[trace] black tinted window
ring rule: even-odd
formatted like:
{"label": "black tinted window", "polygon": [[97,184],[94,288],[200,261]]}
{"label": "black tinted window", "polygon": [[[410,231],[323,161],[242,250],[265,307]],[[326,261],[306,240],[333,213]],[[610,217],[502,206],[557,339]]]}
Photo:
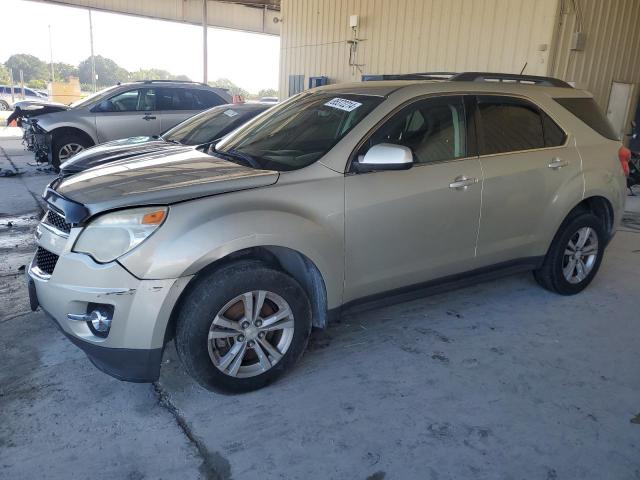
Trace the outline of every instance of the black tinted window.
{"label": "black tinted window", "polygon": [[419,101],[403,109],[377,131],[368,142],[367,148],[380,143],[391,143],[405,146],[412,149],[416,163],[426,163],[466,157],[466,126],[463,102],[461,97],[446,97],[439,99]]}
{"label": "black tinted window", "polygon": [[209,108],[227,103],[225,100],[214,92],[207,90],[190,90],[191,94],[193,94],[197,103],[199,109],[204,109]]}
{"label": "black tinted window", "polygon": [[542,112],[543,125],[545,144],[546,147],[553,147],[560,146],[564,144],[566,139],[566,135],[562,129],[546,114]]}
{"label": "black tinted window", "polygon": [[591,128],[606,138],[613,140],[619,140],[619,136],[615,132],[613,128],[596,103],[593,98],[555,98],[554,100],[568,110]]}
{"label": "black tinted window", "polygon": [[536,107],[526,102],[515,99],[496,97],[478,97],[478,104],[481,117],[484,143],[481,154],[493,154],[541,148],[545,147],[542,119]]}

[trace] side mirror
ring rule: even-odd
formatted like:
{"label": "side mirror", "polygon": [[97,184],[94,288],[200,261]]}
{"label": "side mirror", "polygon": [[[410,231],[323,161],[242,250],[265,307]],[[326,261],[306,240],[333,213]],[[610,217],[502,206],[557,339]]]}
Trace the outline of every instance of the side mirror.
{"label": "side mirror", "polygon": [[381,143],[370,148],[364,156],[354,163],[355,168],[357,172],[366,172],[386,170],[405,170],[410,169],[413,165],[413,153],[409,147],[398,145],[385,143]]}

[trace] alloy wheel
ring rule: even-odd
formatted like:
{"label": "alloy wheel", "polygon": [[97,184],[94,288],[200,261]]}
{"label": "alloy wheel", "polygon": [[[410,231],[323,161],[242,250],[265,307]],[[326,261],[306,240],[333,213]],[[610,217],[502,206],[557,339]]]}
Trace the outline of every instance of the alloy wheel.
{"label": "alloy wheel", "polygon": [[72,157],[84,149],[82,145],[75,143],[69,143],[64,145],[59,149],[58,157],[61,163],[62,162]]}
{"label": "alloy wheel", "polygon": [[291,345],[294,332],[294,320],[293,313],[289,305],[281,296],[269,291],[257,290],[238,295],[223,306],[212,321],[208,334],[208,348],[210,359],[216,368],[227,375],[239,378],[245,378],[259,375],[269,370],[281,360]]}
{"label": "alloy wheel", "polygon": [[562,269],[564,277],[570,284],[578,284],[588,277],[595,265],[599,251],[598,238],[595,230],[590,227],[582,227],[572,236],[567,245],[564,252]]}

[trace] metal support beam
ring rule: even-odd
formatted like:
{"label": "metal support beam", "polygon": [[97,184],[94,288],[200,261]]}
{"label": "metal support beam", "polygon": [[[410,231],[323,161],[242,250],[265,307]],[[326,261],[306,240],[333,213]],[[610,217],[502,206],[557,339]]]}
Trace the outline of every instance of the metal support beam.
{"label": "metal support beam", "polygon": [[203,39],[203,82],[206,84],[208,81],[208,54],[207,33],[208,25],[207,4],[207,0],[202,0],[202,17]]}
{"label": "metal support beam", "polygon": [[88,10],[89,18],[90,44],[91,61],[92,81],[93,93],[97,92],[97,83],[95,65],[94,47],[92,22],[91,9]]}

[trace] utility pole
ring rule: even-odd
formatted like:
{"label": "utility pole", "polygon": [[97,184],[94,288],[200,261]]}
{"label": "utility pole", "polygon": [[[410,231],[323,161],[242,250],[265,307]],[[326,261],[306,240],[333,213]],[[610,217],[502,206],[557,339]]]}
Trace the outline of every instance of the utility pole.
{"label": "utility pole", "polygon": [[55,79],[54,76],[54,68],[52,50],[52,42],[51,29],[51,25],[48,26],[49,34],[50,54],[50,59],[51,79],[51,83],[53,83]]}
{"label": "utility pole", "polygon": [[89,16],[90,42],[91,58],[91,64],[92,80],[93,92],[95,93],[97,90],[96,80],[95,61],[94,52],[93,33],[92,22],[91,9],[88,10]]}
{"label": "utility pole", "polygon": [[203,0],[202,7],[203,5],[202,14],[203,38],[203,81],[206,85],[208,81],[208,56],[207,33],[208,22],[207,9],[207,0]]}

